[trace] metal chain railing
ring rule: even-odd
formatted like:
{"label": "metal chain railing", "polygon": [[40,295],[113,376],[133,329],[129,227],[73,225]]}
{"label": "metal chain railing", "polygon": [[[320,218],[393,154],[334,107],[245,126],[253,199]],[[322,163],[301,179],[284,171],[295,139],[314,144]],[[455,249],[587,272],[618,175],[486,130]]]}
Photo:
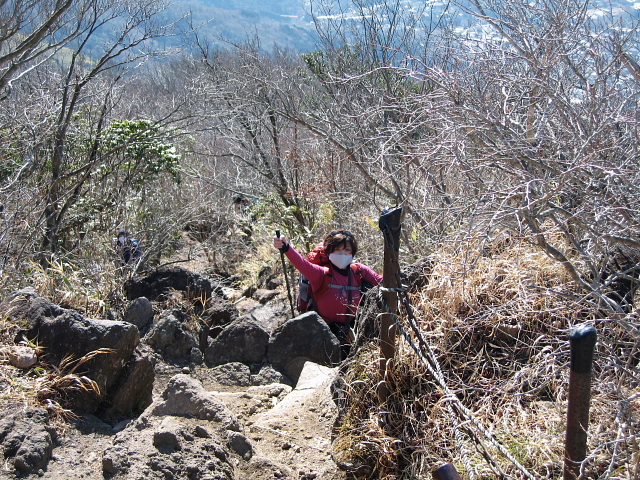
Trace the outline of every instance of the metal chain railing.
{"label": "metal chain railing", "polygon": [[[396,292],[405,310],[410,327],[418,341],[418,346],[403,326],[399,318],[389,307],[383,295],[379,295],[383,306],[390,315],[400,332],[444,392],[445,400],[453,422],[456,440],[459,443],[465,467],[472,480],[475,476],[474,471],[470,464],[468,452],[463,442],[461,423],[453,408],[454,405],[464,419],[464,423],[472,423],[483,436],[519,470],[529,479],[536,480],[534,476],[522,465],[511,454],[475,417],[472,413],[449,388],[437,358],[428,344],[419,328],[407,290],[406,286],[386,289],[382,286],[380,291]],[[382,232],[392,254],[396,256],[393,240],[393,236],[389,228],[383,228]],[[402,286],[399,269],[394,273]],[[396,257],[395,264],[399,265]]]}

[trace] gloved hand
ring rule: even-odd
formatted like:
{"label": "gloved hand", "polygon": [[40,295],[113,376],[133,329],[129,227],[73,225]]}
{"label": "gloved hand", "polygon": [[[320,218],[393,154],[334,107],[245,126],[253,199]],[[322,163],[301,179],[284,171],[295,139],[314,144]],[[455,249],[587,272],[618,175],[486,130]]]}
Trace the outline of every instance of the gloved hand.
{"label": "gloved hand", "polygon": [[280,238],[276,237],[274,237],[274,241],[273,243],[274,247],[278,249],[281,253],[285,253],[287,252],[289,248],[289,244],[285,236],[281,236]]}

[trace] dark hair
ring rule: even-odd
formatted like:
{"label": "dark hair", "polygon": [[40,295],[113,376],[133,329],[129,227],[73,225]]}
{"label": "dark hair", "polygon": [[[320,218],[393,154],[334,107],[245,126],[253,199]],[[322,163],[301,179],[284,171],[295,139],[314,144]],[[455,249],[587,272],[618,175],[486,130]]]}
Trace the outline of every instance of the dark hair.
{"label": "dark hair", "polygon": [[355,256],[358,250],[358,244],[354,236],[351,232],[344,230],[334,230],[325,237],[324,242],[325,251],[327,255],[331,254],[337,249],[342,248],[351,247],[352,253]]}

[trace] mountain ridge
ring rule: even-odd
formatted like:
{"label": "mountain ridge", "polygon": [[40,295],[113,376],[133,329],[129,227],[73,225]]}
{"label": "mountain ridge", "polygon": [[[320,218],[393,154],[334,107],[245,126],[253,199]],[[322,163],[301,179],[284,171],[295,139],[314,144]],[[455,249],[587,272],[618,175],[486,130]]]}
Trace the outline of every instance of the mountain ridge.
{"label": "mountain ridge", "polygon": [[[189,0],[175,3],[169,10],[177,17],[181,12],[190,11],[195,25],[199,25],[199,35],[213,40],[222,49],[234,44],[241,44],[258,39],[262,50],[271,51],[276,47],[302,53],[316,50],[318,37],[313,17],[311,13],[312,3],[302,0],[287,1],[281,0],[234,0],[230,1],[218,0]],[[457,7],[445,2],[431,0],[425,3],[409,0],[406,4],[410,9],[425,8],[434,16],[445,15],[461,26],[475,23],[470,14],[464,13]],[[601,9],[615,17],[625,13],[636,17],[640,16],[640,1],[630,0],[597,0],[590,5],[594,18],[600,16],[595,10]],[[344,18],[358,18],[355,14],[347,8],[343,12]]]}

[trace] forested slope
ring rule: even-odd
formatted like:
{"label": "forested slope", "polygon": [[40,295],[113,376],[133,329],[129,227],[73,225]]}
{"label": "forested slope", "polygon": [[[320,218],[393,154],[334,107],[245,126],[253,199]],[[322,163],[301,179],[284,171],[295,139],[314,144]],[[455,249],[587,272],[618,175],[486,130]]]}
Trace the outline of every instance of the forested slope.
{"label": "forested slope", "polygon": [[[529,398],[538,409],[565,400],[564,388],[539,383],[540,378],[553,379],[541,357],[550,356],[564,366],[567,346],[552,339],[584,321],[603,329],[599,351],[606,387],[603,428],[618,433],[590,446],[594,477],[634,478],[636,459],[638,332],[636,294],[640,269],[640,224],[637,101],[640,78],[637,11],[587,2],[476,1],[455,6],[482,23],[469,29],[445,15],[435,21],[421,10],[394,1],[381,4],[349,3],[350,20],[335,14],[337,4],[327,4],[323,21],[316,24],[319,43],[311,53],[265,52],[253,41],[223,49],[202,31],[189,30],[188,18],[176,26],[160,3],[127,1],[104,5],[94,0],[69,0],[50,9],[48,2],[3,4],[0,68],[0,200],[1,204],[0,257],[3,295],[30,284],[54,301],[101,313],[122,301],[121,278],[112,261],[116,229],[128,227],[144,246],[143,268],[156,267],[185,232],[207,245],[211,275],[256,275],[266,258],[274,261],[269,239],[278,228],[302,249],[309,249],[332,227],[346,227],[361,239],[361,261],[383,270],[377,217],[384,208],[400,204],[405,212],[400,258],[405,265],[429,256],[436,262],[425,291],[415,292],[421,324],[461,386],[452,390],[477,413],[487,405],[476,397],[480,391]],[[382,475],[425,474],[436,460],[414,445],[390,459],[392,467],[374,470]],[[413,390],[414,368],[408,355],[395,365]],[[527,464],[540,477],[556,475],[558,449],[553,447],[553,467]],[[483,455],[476,473],[507,468]],[[503,324],[516,344],[497,342]],[[414,420],[423,406],[419,402],[404,412]],[[491,372],[474,368],[480,358],[488,359]],[[164,48],[179,37],[189,49]],[[420,435],[402,423],[394,433]],[[382,407],[374,401],[364,407],[370,413]],[[460,289],[443,298],[437,295],[448,289]],[[511,354],[524,362],[513,368]],[[447,444],[441,451],[460,452]]]}

